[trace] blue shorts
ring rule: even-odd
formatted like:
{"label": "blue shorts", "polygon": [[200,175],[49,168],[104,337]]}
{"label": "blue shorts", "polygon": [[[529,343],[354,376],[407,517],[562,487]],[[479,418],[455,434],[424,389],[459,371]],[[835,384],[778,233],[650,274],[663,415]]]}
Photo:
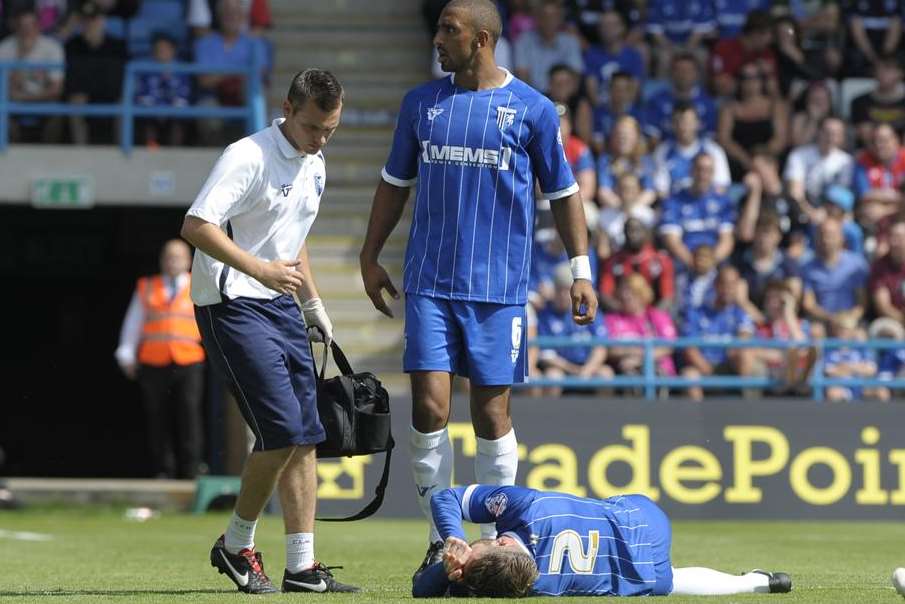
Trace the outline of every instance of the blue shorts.
{"label": "blue shorts", "polygon": [[232,388],[243,416],[256,438],[254,450],[259,451],[279,449],[297,445],[314,445],[324,440],[325,433],[319,418],[316,405],[317,387],[315,369],[304,323],[292,296],[284,295],[271,300],[240,298],[202,307],[195,307],[195,313],[205,349],[212,364]]}
{"label": "blue shorts", "polygon": [[406,294],[405,345],[403,359],[404,372],[429,371],[443,371],[469,378],[475,385],[508,385],[524,382],[526,374],[525,349],[526,340],[525,329],[525,306],[440,299],[414,294]]}
{"label": "blue shorts", "polygon": [[645,495],[634,494],[625,496],[623,500],[628,500],[641,509],[647,521],[647,534],[650,540],[656,579],[652,595],[667,595],[671,593],[673,588],[673,577],[670,553],[671,545],[671,524],[665,512]]}

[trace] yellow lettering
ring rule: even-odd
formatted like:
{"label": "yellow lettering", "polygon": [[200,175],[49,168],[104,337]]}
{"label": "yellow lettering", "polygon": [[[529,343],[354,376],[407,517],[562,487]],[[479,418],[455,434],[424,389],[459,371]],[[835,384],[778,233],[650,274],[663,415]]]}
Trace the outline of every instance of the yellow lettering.
{"label": "yellow lettering", "polygon": [[[632,445],[610,445],[599,450],[590,459],[588,469],[588,478],[591,489],[597,496],[602,498],[625,492],[645,494],[655,501],[659,499],[659,491],[650,484],[650,432],[647,425],[624,425],[621,436]],[[612,463],[618,461],[627,464],[631,471],[631,478],[626,485],[614,485],[607,479],[607,470]]]}
{"label": "yellow lettering", "polygon": [[[719,482],[722,477],[722,469],[716,456],[704,448],[695,446],[683,446],[670,451],[663,459],[660,466],[660,484],[666,494],[676,501],[687,504],[703,504],[718,496],[721,489]],[[705,483],[699,487],[686,486],[683,481],[702,481]]]}
{"label": "yellow lettering", "polygon": [[[762,489],[753,486],[752,477],[770,475],[779,472],[787,463],[789,456],[789,443],[781,431],[768,426],[727,426],[724,430],[724,438],[733,443],[734,483],[725,492],[725,500],[730,503],[759,503],[762,499]],[[768,446],[770,453],[765,459],[757,460],[752,459],[752,446],[753,442],[762,442]]]}
{"label": "yellow lettering", "polygon": [[[317,491],[317,497],[324,499],[361,499],[364,495],[364,487],[365,479],[364,466],[371,462],[371,456],[345,457],[336,462],[317,461],[317,474],[320,481]],[[338,481],[344,475],[351,478],[351,486],[346,488],[341,486]]]}
{"label": "yellow lettering", "polygon": [[575,452],[566,445],[558,444],[544,444],[533,449],[528,456],[528,461],[535,465],[527,475],[526,480],[526,486],[541,490],[552,490],[570,493],[577,496],[583,496],[587,494],[586,489],[578,484],[578,461]]}
{"label": "yellow lettering", "polygon": [[[805,502],[815,505],[830,505],[841,499],[848,491],[851,484],[851,470],[847,461],[838,451],[827,447],[812,447],[801,452],[793,461],[790,467],[790,484],[794,492]],[[826,465],[831,471],[833,475],[832,483],[824,488],[814,487],[809,480],[808,475],[810,468],[817,464]]]}
{"label": "yellow lettering", "polygon": [[890,503],[893,505],[905,505],[905,449],[895,449],[890,451],[889,456],[890,463],[898,467],[898,488],[890,493]]}
{"label": "yellow lettering", "polygon": [[[863,481],[863,487],[855,492],[855,503],[862,505],[886,505],[889,498],[888,492],[881,488],[880,452],[876,449],[857,449],[855,455],[855,461],[862,465]],[[862,429],[861,436],[862,442],[867,445],[874,446],[879,442],[880,432],[876,427],[869,426]]]}
{"label": "yellow lettering", "polygon": [[[447,428],[449,437],[453,451],[455,451],[457,441],[461,439],[461,452],[464,457],[475,457],[477,452],[477,443],[473,428],[470,423],[462,422],[449,422]],[[455,480],[455,475],[454,471],[450,482],[453,487],[458,486]]]}

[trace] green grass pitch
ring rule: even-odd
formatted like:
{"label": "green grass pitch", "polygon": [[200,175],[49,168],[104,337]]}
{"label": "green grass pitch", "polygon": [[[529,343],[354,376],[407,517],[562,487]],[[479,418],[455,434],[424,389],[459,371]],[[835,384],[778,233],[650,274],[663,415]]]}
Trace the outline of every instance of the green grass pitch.
{"label": "green grass pitch", "polygon": [[[346,569],[336,571],[338,578],[364,587],[360,595],[291,594],[255,597],[237,593],[229,581],[209,566],[208,550],[228,519],[223,513],[200,516],[169,514],[141,523],[126,520],[121,510],[63,510],[0,511],[0,602],[31,604],[146,602],[190,602],[217,603],[267,601],[282,602],[324,599],[349,603],[409,601],[410,576],[422,556],[426,541],[423,523],[412,521],[371,520],[338,524],[320,523],[316,530],[317,557],[329,565],[344,565]],[[901,601],[889,582],[894,567],[905,566],[905,523],[676,522],[674,526],[673,561],[676,566],[708,566],[735,573],[759,567],[792,573],[794,592],[786,595],[752,595],[717,598],[669,597],[669,603],[701,602],[876,603]],[[258,528],[257,542],[271,576],[277,582],[282,575],[283,541],[279,517],[265,517]],[[44,541],[22,540],[19,531],[52,536]]]}

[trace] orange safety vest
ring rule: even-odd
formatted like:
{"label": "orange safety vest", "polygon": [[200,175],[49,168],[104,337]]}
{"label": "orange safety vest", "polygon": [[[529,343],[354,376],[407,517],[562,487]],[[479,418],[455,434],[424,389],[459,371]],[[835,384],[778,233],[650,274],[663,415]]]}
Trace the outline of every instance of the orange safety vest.
{"label": "orange safety vest", "polygon": [[169,300],[162,275],[138,279],[137,292],[146,312],[138,354],[139,363],[154,366],[164,366],[172,364],[185,365],[202,362],[206,356],[201,345],[201,336],[195,320],[193,304],[190,295],[190,282],[176,294],[173,299]]}

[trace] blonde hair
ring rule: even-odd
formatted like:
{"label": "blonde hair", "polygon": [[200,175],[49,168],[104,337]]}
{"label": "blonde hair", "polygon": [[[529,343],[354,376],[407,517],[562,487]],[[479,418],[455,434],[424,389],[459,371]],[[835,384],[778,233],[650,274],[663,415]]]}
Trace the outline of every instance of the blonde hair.
{"label": "blonde hair", "polygon": [[508,550],[493,550],[487,552],[475,560],[463,577],[463,582],[472,595],[480,597],[505,597],[518,598],[530,595],[532,586],[539,575],[536,563],[530,554]]}
{"label": "blonde hair", "polygon": [[654,292],[645,278],[641,275],[637,273],[633,273],[623,277],[620,281],[620,287],[626,287],[630,289],[634,295],[642,301],[645,307],[650,306],[654,301]]}
{"label": "blonde hair", "polygon": [[627,114],[619,117],[615,122],[611,130],[610,145],[610,154],[612,155],[614,150],[613,146],[615,138],[612,134],[616,129],[625,124],[633,128],[636,134],[637,142],[634,148],[630,153],[629,158],[636,167],[640,166],[641,158],[647,153],[646,144],[639,122],[632,116]]}

